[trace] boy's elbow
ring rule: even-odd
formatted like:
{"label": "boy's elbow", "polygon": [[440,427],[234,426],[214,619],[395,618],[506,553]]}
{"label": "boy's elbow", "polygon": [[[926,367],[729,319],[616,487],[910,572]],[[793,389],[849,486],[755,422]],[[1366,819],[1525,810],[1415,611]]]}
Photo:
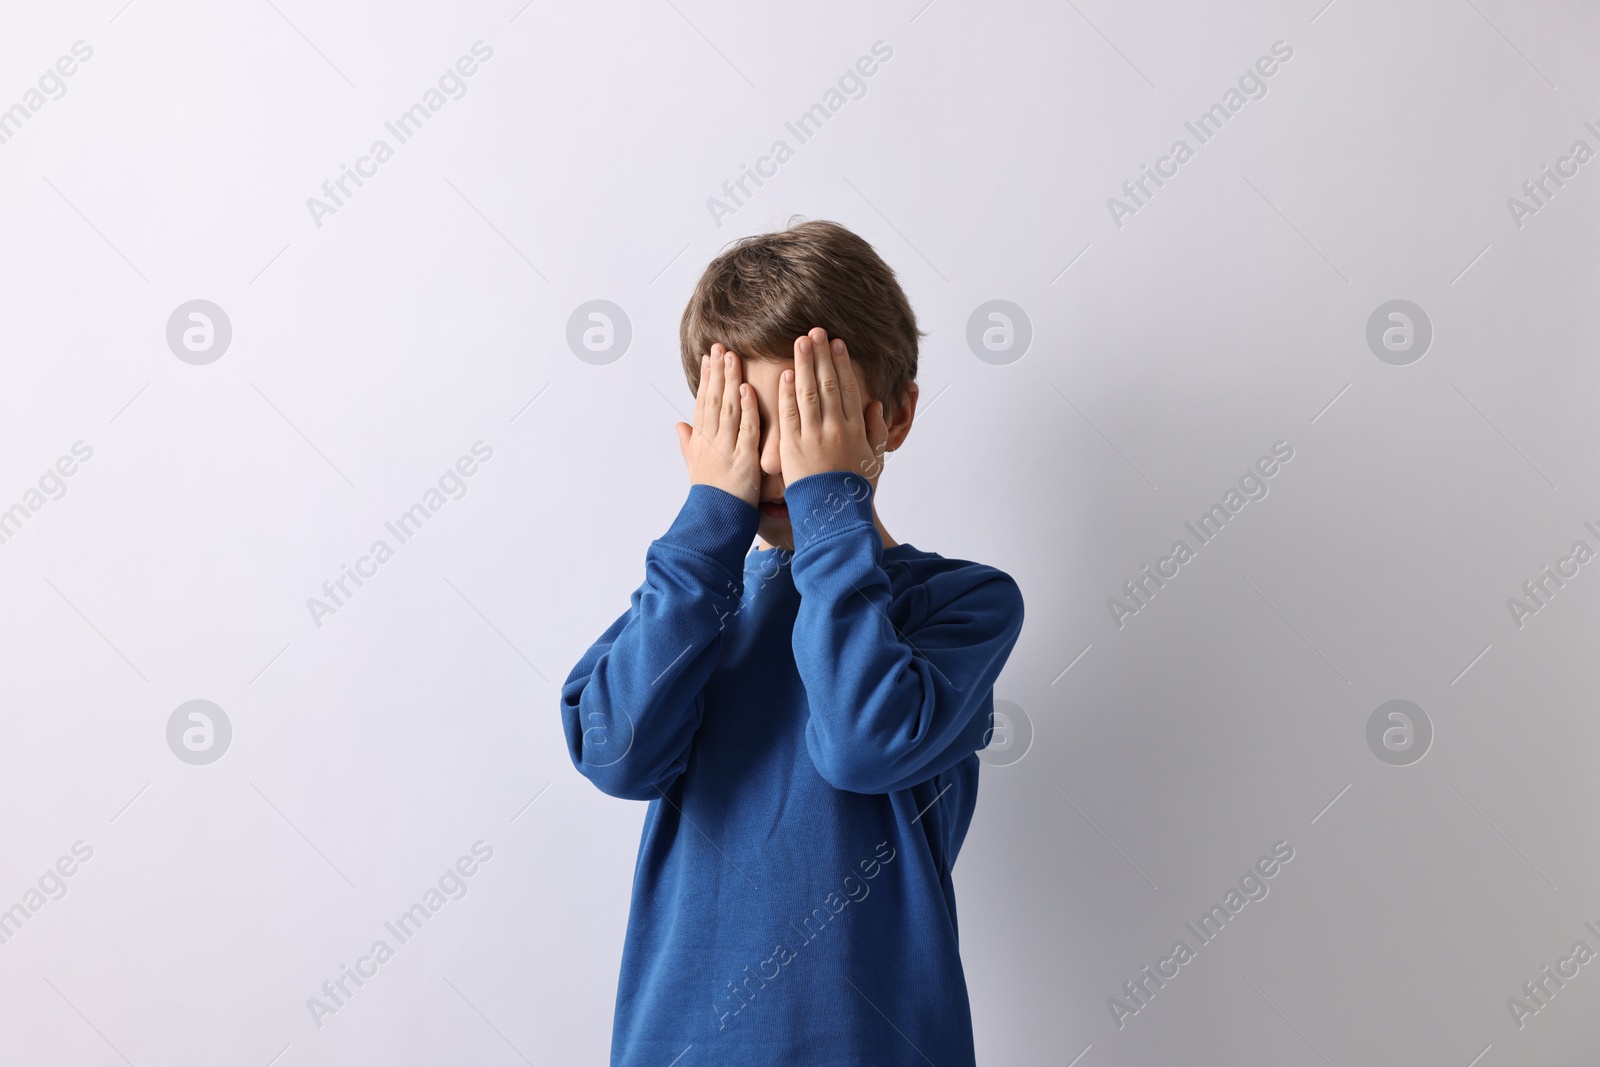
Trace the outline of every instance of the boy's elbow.
{"label": "boy's elbow", "polygon": [[989,727],[989,716],[974,713],[965,716],[959,729],[953,734],[932,735],[920,728],[914,735],[904,731],[887,735],[860,730],[840,736],[819,730],[814,719],[806,729],[806,747],[819,777],[838,790],[863,794],[885,794],[906,789],[937,773],[937,765],[945,765],[953,756],[975,752],[984,746]]}
{"label": "boy's elbow", "polygon": [[604,794],[622,799],[651,799],[655,794],[653,784],[642,780],[634,771],[638,761],[626,760],[633,739],[631,730],[619,731],[612,722],[612,714],[583,707],[583,690],[575,685],[562,695],[561,708],[570,760],[576,771]]}
{"label": "boy's elbow", "polygon": [[646,767],[641,753],[633,753],[633,758],[625,758],[631,753],[623,752],[620,758],[616,752],[597,746],[593,749],[583,747],[571,747],[570,753],[575,769],[601,792],[609,796],[627,800],[654,800],[677,775],[681,768]]}
{"label": "boy's elbow", "polygon": [[579,772],[601,792],[608,796],[624,800],[647,801],[654,799],[661,794],[653,782],[647,782],[633,776],[619,773],[612,767],[591,768],[575,763]]}
{"label": "boy's elbow", "polygon": [[633,715],[615,703],[571,685],[562,697],[561,708],[569,756],[575,769],[604,794],[621,799],[649,801],[660,797],[687,767],[687,751],[681,752],[674,758],[671,744],[649,744],[646,732],[638,729]]}
{"label": "boy's elbow", "polygon": [[570,752],[574,768],[603,794],[620,799],[649,801],[656,799],[676,778],[683,768],[679,763],[665,767],[648,765],[643,752],[631,753],[633,758],[621,758],[614,752],[575,749]]}
{"label": "boy's elbow", "polygon": [[842,791],[861,794],[875,794],[885,792],[881,787],[877,776],[865,772],[858,766],[853,766],[848,763],[832,764],[824,762],[817,764],[818,773],[830,786]]}
{"label": "boy's elbow", "polygon": [[890,792],[897,778],[886,761],[869,757],[857,752],[831,750],[810,742],[808,746],[815,767],[820,777],[831,786],[842,791],[863,794],[880,794]]}

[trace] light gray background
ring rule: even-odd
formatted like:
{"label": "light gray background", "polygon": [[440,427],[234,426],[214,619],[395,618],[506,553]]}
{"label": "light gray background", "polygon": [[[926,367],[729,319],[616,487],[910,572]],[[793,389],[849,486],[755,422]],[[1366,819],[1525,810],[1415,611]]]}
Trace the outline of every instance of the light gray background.
{"label": "light gray background", "polygon": [[[13,9],[0,36],[0,108],[14,105],[76,40],[94,55],[0,147],[0,508],[13,506],[80,439],[94,454],[0,549],[0,909],[14,905],[80,839],[94,854],[0,949],[0,1063],[99,1065],[572,1064],[604,1061],[642,805],[605,798],[571,769],[557,716],[558,684],[643,578],[644,548],[671,523],[688,485],[671,424],[693,412],[676,353],[677,319],[698,272],[730,240],[803,214],[856,228],[893,264],[927,331],[916,428],[882,479],[879,511],[898,540],[1005,568],[1023,587],[1028,622],[996,690],[1030,719],[1036,740],[1020,763],[984,767],[977,815],[955,874],[979,1057],[982,1064],[1582,1065],[1600,1055],[1600,964],[1589,964],[1520,1029],[1505,1002],[1600,924],[1595,703],[1600,564],[1590,563],[1519,629],[1505,602],[1600,523],[1595,403],[1600,159],[1517,227],[1505,202],[1599,125],[1593,3],[1495,0],[1167,3],[745,5],[692,0],[606,5],[113,1]],[[1137,616],[1118,629],[1105,603],[1281,439],[1295,457]],[[1120,1029],[1107,1005],[1278,840],[1296,850],[1269,887]],[[338,613],[315,626],[305,603],[481,439],[494,456]],[[1136,215],[1115,226],[1106,203],[1280,39],[1294,56]],[[305,1005],[480,838],[494,857],[320,1029]],[[1422,761],[1391,767],[1367,747],[1367,718],[1391,698],[1416,702],[1436,733]],[[1421,361],[1394,367],[1367,348],[1367,317],[1392,298],[1422,306],[1435,336]],[[1034,337],[1022,359],[996,366],[966,346],[968,316],[994,298],[1023,307]],[[221,760],[192,766],[167,747],[168,717],[195,698],[223,707],[234,734]],[[634,339],[609,365],[579,360],[564,341],[570,314],[595,298],[624,308]],[[168,316],[195,298],[226,311],[232,345],[209,365],[184,363],[166,345]],[[479,39],[494,57],[404,146],[383,130]],[[784,129],[880,39],[894,54],[807,145]],[[396,155],[318,228],[305,202],[382,136]],[[796,156],[720,227],[705,202],[782,137]]]}

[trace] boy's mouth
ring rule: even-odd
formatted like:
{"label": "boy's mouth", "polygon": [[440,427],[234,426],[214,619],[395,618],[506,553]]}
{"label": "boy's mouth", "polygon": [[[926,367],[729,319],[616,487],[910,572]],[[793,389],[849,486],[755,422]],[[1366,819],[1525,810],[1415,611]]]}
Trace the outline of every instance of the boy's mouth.
{"label": "boy's mouth", "polygon": [[789,516],[786,502],[781,497],[773,500],[761,500],[759,507],[760,513],[766,518],[786,520]]}

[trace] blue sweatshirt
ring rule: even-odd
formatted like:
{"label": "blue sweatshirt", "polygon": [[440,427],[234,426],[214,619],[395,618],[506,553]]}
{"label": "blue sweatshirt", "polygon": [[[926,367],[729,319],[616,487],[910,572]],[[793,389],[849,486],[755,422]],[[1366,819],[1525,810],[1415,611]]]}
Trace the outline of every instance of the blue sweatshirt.
{"label": "blue sweatshirt", "polygon": [[871,487],[849,471],[805,476],[785,488],[796,547],[748,552],[760,522],[756,507],[720,489],[696,483],[672,525],[646,552],[645,578],[626,610],[587,651],[562,686],[561,711],[570,755],[578,771],[609,796],[649,801],[639,849],[614,1016],[611,1067],[707,1067],[724,1064],[814,1067],[973,1067],[974,1049],[950,872],[974,814],[981,750],[992,722],[993,685],[1020,633],[1024,605],[1017,583],[1001,570],[900,544],[885,548],[873,522]]}

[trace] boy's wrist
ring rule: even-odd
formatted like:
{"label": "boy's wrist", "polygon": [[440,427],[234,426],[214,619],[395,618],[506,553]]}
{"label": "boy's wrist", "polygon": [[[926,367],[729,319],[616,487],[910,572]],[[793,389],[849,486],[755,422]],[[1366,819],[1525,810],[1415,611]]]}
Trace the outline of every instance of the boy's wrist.
{"label": "boy's wrist", "polygon": [[683,505],[671,525],[659,540],[713,558],[734,575],[742,575],[745,556],[759,528],[759,511],[755,506],[721,488],[705,483],[692,483]]}
{"label": "boy's wrist", "polygon": [[875,530],[873,507],[875,488],[862,476],[852,471],[827,471],[806,476],[786,486],[784,492],[795,553],[799,554],[804,548],[850,527],[864,525]]}

